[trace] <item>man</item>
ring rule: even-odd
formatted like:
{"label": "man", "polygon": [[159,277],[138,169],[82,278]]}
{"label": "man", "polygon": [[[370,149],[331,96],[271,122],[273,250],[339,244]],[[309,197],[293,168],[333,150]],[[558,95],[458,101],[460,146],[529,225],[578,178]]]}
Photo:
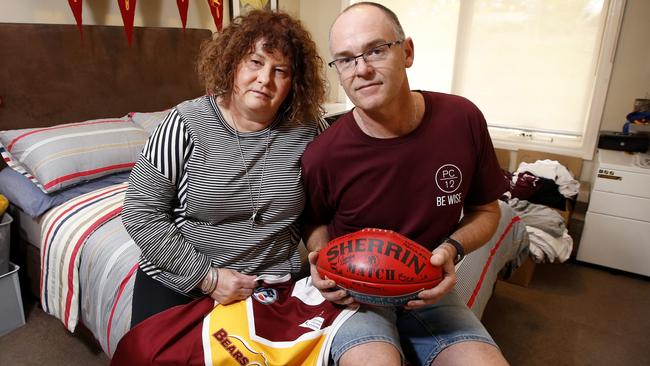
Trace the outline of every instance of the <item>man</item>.
{"label": "man", "polygon": [[454,265],[462,257],[487,242],[496,229],[500,214],[496,199],[506,190],[483,115],[472,103],[461,97],[438,93],[410,91],[406,70],[414,61],[414,44],[410,38],[405,38],[401,25],[393,12],[379,4],[358,3],[346,8],[338,17],[330,29],[330,50],[341,84],[356,108],[342,117],[309,145],[302,159],[303,176],[308,202],[306,213],[307,227],[306,236],[313,282],[328,300],[341,304],[351,304],[353,300],[331,280],[321,278],[315,269],[316,252],[331,239],[369,226],[394,230],[433,250],[432,264],[443,268],[445,275],[439,286],[420,292],[418,300],[411,301],[402,309],[362,307],[338,332],[332,346],[332,358],[341,365],[398,365],[403,357],[416,364],[482,364],[507,364],[494,342],[479,321],[454,292],[456,277]]}

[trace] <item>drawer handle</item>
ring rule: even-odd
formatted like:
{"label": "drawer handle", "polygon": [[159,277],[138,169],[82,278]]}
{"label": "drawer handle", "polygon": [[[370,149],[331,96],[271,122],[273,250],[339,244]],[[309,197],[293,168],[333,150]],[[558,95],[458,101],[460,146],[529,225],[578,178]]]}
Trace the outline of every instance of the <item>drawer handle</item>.
{"label": "drawer handle", "polygon": [[601,174],[597,174],[598,178],[602,178],[614,180],[622,180],[622,177],[618,176],[609,175]]}

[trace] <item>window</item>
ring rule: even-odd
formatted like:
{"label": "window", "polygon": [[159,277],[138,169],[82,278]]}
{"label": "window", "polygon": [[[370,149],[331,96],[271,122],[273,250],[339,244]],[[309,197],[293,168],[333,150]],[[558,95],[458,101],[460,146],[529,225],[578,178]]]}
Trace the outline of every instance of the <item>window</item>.
{"label": "window", "polygon": [[407,36],[413,37],[416,56],[414,66],[408,70],[411,88],[439,91],[465,96],[476,104],[485,114],[495,145],[513,149],[525,146],[537,145],[542,149],[591,159],[604,103],[624,0],[583,0],[561,1],[539,0],[416,0],[412,1],[382,0],[378,1],[397,13]]}

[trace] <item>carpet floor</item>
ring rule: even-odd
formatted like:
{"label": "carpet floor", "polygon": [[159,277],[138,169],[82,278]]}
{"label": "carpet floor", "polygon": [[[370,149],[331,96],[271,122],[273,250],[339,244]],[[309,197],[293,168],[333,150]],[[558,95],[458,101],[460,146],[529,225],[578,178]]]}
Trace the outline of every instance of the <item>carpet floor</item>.
{"label": "carpet floor", "polygon": [[0,338],[0,365],[33,366],[39,365],[60,366],[103,366],[109,364],[109,358],[96,346],[77,334],[69,333],[61,321],[43,312],[33,299],[23,297],[26,321],[25,325]]}
{"label": "carpet floor", "polygon": [[557,366],[566,365],[650,365],[650,279],[575,262],[568,262],[563,264],[537,264],[532,281],[527,288],[499,281],[494,294],[487,306],[482,320],[510,363],[524,366],[549,365]]}

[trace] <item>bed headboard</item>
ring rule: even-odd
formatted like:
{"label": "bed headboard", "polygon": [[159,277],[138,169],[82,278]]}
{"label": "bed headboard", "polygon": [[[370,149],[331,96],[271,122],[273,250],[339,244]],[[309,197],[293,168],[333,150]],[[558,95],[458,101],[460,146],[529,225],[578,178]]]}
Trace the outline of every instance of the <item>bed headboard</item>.
{"label": "bed headboard", "polygon": [[134,28],[132,46],[128,45],[122,26],[83,26],[83,42],[76,25],[56,25],[0,23],[0,130],[45,126],[105,117],[120,117],[132,111],[147,112],[161,110],[172,106],[181,101],[199,96],[204,93],[196,74],[196,60],[200,44],[211,37],[212,31],[203,29],[157,28],[138,27]]}

